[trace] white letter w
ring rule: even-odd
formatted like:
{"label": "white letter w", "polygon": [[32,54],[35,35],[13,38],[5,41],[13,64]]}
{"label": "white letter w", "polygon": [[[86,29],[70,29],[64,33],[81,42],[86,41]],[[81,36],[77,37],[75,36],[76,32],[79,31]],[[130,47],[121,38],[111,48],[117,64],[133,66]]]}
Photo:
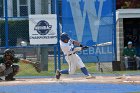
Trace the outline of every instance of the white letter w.
{"label": "white letter w", "polygon": [[98,34],[99,27],[101,15],[103,4],[104,0],[98,0],[99,3],[98,14],[97,14],[95,6],[96,0],[83,0],[84,4],[84,8],[83,11],[81,11],[80,6],[80,1],[82,2],[82,0],[71,0],[67,0],[70,4],[72,14],[74,23],[77,36],[79,42],[82,42],[83,33],[85,22],[86,16],[87,14],[90,26],[90,29],[92,34],[92,38],[93,42],[97,42]]}

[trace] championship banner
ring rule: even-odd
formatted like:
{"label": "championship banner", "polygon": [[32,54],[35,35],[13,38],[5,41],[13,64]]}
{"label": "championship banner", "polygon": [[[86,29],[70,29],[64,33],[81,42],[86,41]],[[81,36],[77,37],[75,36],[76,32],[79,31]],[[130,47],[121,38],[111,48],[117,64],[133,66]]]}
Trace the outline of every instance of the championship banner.
{"label": "championship banner", "polygon": [[114,39],[116,37],[115,34],[116,25],[114,21],[115,17],[115,8],[114,4],[115,0],[62,0],[62,31],[67,33],[71,38],[78,41],[82,44],[91,47],[87,50],[84,50],[78,53],[78,54],[82,59],[85,62],[99,62],[97,61],[104,62],[111,62],[115,59],[114,46],[115,46]]}
{"label": "championship banner", "polygon": [[29,31],[30,43],[31,45],[35,45],[50,44],[56,44],[57,42],[57,16],[54,14],[45,14],[43,15],[29,15]]}

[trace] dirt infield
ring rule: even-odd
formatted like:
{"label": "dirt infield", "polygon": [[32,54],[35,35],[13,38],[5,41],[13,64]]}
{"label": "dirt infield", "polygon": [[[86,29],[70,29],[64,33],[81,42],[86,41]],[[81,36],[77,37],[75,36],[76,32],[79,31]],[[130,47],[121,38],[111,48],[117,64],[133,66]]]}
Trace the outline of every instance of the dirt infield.
{"label": "dirt infield", "polygon": [[84,77],[77,77],[63,76],[60,80],[56,80],[54,77],[48,78],[49,77],[45,78],[18,78],[14,81],[2,81],[0,82],[0,86],[15,85],[23,85],[36,84],[40,84],[55,83],[104,83],[119,84],[140,84],[140,76],[122,76],[118,77],[112,76],[96,76],[96,78],[88,79],[87,79]]}

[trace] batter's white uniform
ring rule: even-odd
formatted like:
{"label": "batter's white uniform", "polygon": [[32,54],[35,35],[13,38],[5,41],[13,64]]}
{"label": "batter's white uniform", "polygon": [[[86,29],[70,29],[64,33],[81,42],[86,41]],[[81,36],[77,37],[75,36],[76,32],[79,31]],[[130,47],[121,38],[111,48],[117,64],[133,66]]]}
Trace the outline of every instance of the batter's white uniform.
{"label": "batter's white uniform", "polygon": [[76,53],[77,51],[81,51],[82,48],[80,47],[75,47],[75,49],[73,43],[74,41],[70,39],[68,42],[69,43],[65,43],[60,40],[60,46],[65,56],[65,58],[69,66],[69,74],[74,74],[77,68],[81,68],[85,67],[85,66],[81,59]]}

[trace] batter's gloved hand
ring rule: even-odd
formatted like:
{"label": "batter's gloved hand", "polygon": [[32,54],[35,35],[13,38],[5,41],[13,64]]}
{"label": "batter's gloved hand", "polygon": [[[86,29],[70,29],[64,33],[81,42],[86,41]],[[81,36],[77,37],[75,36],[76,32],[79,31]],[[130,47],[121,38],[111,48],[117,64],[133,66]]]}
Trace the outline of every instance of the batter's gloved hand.
{"label": "batter's gloved hand", "polygon": [[83,47],[82,43],[81,45],[80,43],[80,47]]}
{"label": "batter's gloved hand", "polygon": [[36,62],[32,64],[34,65],[33,66],[38,73],[42,72],[41,71],[40,62]]}
{"label": "batter's gloved hand", "polygon": [[89,48],[88,46],[84,46],[83,45],[82,50],[85,50]]}

